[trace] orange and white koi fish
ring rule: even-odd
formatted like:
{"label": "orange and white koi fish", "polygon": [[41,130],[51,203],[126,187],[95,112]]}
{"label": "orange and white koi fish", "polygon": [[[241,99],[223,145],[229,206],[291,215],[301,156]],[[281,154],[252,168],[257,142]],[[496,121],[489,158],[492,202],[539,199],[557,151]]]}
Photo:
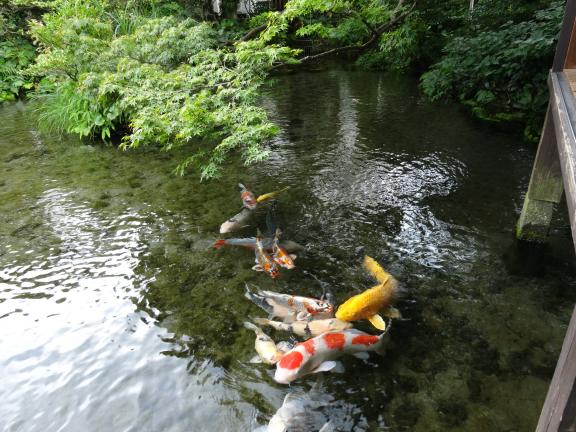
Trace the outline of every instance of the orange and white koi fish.
{"label": "orange and white koi fish", "polygon": [[251,363],[258,363],[275,364],[281,359],[285,352],[279,348],[274,341],[257,326],[249,322],[244,322],[244,327],[256,333],[255,348],[258,355],[250,360]]}
{"label": "orange and white koi fish", "polygon": [[332,304],[324,300],[278,293],[270,291],[260,290],[253,294],[247,286],[245,296],[268,313],[272,317],[277,317],[287,322],[317,319],[325,319],[332,318],[334,308]]}
{"label": "orange and white koi fish", "polygon": [[240,189],[241,197],[241,198],[243,202],[243,207],[244,207],[250,210],[254,210],[257,207],[258,203],[255,194],[248,190],[243,184],[239,183],[238,185]]}
{"label": "orange and white koi fish", "polygon": [[288,331],[300,336],[308,337],[308,338],[320,335],[327,332],[344,330],[352,328],[352,324],[334,318],[313,320],[296,321],[289,323],[271,320],[264,318],[253,318],[253,321],[257,324],[264,326],[269,326],[280,331]]}
{"label": "orange and white koi fish", "polygon": [[294,261],[296,258],[296,254],[289,254],[282,246],[279,239],[281,232],[277,227],[273,242],[272,257],[277,264],[287,269],[294,269],[295,267]]}
{"label": "orange and white koi fish", "polygon": [[353,329],[336,332],[329,332],[295,345],[293,349],[287,352],[277,364],[274,380],[282,384],[287,384],[308,374],[326,371],[341,371],[341,365],[334,360],[345,354],[350,354],[360,356],[366,356],[365,352],[370,351],[383,352],[384,346],[384,336],[388,332],[382,333],[379,337]]}
{"label": "orange and white koi fish", "polygon": [[256,261],[256,265],[252,269],[256,271],[262,271],[269,275],[271,278],[275,279],[280,276],[278,266],[277,264],[264,249],[262,241],[262,236],[260,231],[258,229],[256,239],[256,247],[255,251]]}

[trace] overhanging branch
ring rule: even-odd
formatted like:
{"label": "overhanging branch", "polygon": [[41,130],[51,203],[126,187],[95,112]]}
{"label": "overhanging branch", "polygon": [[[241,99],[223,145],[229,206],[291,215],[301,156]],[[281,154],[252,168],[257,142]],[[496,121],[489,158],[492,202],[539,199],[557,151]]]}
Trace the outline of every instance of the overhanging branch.
{"label": "overhanging branch", "polygon": [[372,35],[368,40],[361,44],[357,44],[334,48],[317,54],[304,57],[300,59],[300,63],[306,63],[317,60],[321,58],[341,53],[343,52],[356,50],[361,51],[369,47],[378,40],[378,39],[382,34],[391,29],[412,12],[416,4],[415,0],[411,7],[399,15],[398,12],[403,6],[404,0],[399,0],[399,1],[393,12],[393,18],[372,30]]}

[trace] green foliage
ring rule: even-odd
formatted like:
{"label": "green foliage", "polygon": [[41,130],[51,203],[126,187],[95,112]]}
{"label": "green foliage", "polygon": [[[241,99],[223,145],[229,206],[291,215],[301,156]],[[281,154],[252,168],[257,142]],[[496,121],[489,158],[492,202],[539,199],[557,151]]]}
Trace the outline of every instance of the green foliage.
{"label": "green foliage", "polygon": [[551,63],[563,12],[563,2],[555,2],[550,7],[537,13],[534,19],[517,23],[509,23],[494,31],[483,31],[474,36],[454,38],[445,48],[445,57],[421,77],[422,90],[433,100],[452,95],[471,107],[473,112],[480,117],[496,120],[509,120],[534,119],[534,127],[539,127],[540,118],[548,99],[546,80],[548,68]]}
{"label": "green foliage", "polygon": [[22,91],[32,89],[33,83],[28,77],[24,75],[23,71],[29,64],[35,56],[35,51],[33,46],[27,41],[20,37],[14,37],[0,42],[0,103],[3,102],[13,100],[20,95]]}
{"label": "green foliage", "polygon": [[266,30],[260,35],[261,39],[267,42],[285,38],[292,27],[296,27],[295,35],[301,37],[313,37],[321,39],[329,44],[338,45],[361,45],[370,37],[378,26],[388,21],[391,15],[392,7],[385,1],[371,0],[367,1],[351,0],[291,0],[286,3],[284,12],[270,12],[263,14],[268,24]]}
{"label": "green foliage", "polygon": [[34,84],[30,78],[24,74],[24,70],[32,62],[36,51],[26,36],[26,19],[34,16],[34,12],[48,7],[51,2],[47,1],[15,0],[6,0],[0,3],[0,103],[13,100],[32,88]]}
{"label": "green foliage", "polygon": [[198,167],[202,178],[217,177],[222,166],[233,152],[239,152],[246,164],[261,160],[268,155],[261,145],[278,131],[267,118],[265,111],[255,105],[259,87],[266,81],[269,69],[276,63],[291,61],[295,53],[290,48],[266,44],[258,40],[238,43],[234,46],[218,47],[218,34],[211,25],[177,17],[139,18],[129,26],[131,33],[123,34],[114,31],[117,21],[112,18],[116,12],[105,9],[100,1],[92,0],[84,1],[62,0],[59,9],[44,18],[44,23],[33,25],[32,34],[43,51],[30,71],[45,78],[38,94],[41,123],[59,131],[108,140],[115,131],[123,130],[122,146],[129,149],[149,144],[165,151],[184,146],[190,149],[190,156],[177,167],[176,171],[181,174],[191,165]]}
{"label": "green foliage", "polygon": [[421,51],[424,46],[424,40],[429,31],[429,26],[424,20],[419,13],[415,13],[408,18],[401,26],[381,36],[379,42],[379,49],[382,54],[382,57],[386,59],[385,63],[387,67],[399,70],[403,70],[409,68],[417,58],[421,58],[423,54]]}

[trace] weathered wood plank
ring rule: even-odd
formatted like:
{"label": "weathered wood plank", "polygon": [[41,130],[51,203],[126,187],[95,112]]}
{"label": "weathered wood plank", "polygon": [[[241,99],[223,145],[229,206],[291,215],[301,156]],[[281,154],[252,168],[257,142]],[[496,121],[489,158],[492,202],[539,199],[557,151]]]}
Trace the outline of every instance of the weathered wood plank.
{"label": "weathered wood plank", "polygon": [[536,432],[570,432],[574,421],[574,417],[570,417],[571,413],[574,408],[571,404],[576,376],[576,308],[575,306],[572,316],[563,344],[562,350],[548,391],[543,409],[540,416]]}
{"label": "weathered wood plank", "polygon": [[575,95],[576,97],[576,69],[564,69],[564,71],[563,71],[567,78],[569,82],[572,91]]}
{"label": "weathered wood plank", "polygon": [[576,13],[576,0],[567,0],[566,7],[558,42],[556,48],[552,69],[553,72],[558,72],[566,68],[576,68],[576,40],[572,42],[572,35],[574,28]]}
{"label": "weathered wood plank", "polygon": [[565,74],[561,73],[550,73],[549,82],[551,106],[551,111],[553,115],[559,158],[560,158],[563,181],[572,233],[573,241],[576,249],[576,140],[576,136],[573,128],[576,123],[576,109],[575,100]]}
{"label": "weathered wood plank", "polygon": [[560,201],[563,190],[562,174],[556,141],[556,134],[551,111],[551,105],[549,105],[546,116],[543,130],[533,168],[527,193],[524,202],[522,211],[518,221],[516,234],[519,239],[534,241],[544,241],[547,236],[555,205]]}

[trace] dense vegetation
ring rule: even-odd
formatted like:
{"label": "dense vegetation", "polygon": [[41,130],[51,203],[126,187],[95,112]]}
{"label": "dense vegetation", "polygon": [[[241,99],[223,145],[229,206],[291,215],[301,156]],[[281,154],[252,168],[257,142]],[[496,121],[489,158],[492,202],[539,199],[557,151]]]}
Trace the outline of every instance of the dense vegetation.
{"label": "dense vegetation", "polygon": [[[280,11],[263,11],[243,20],[221,19],[235,16],[236,1],[223,1],[221,18],[210,13],[211,2],[156,0],[56,0],[50,1],[10,0],[0,7],[0,56],[0,100],[11,100],[31,88],[38,105],[40,124],[58,132],[75,133],[82,137],[118,142],[125,148],[149,145],[165,150],[185,146],[190,156],[176,168],[181,173],[191,165],[198,168],[203,178],[216,177],[227,158],[236,153],[248,164],[266,158],[265,142],[277,132],[258,103],[259,89],[267,82],[272,72],[287,65],[304,64],[339,55],[364,68],[413,70],[422,72],[422,90],[433,100],[451,96],[470,106],[474,114],[493,121],[512,120],[525,123],[528,138],[537,136],[547,98],[545,80],[563,11],[562,1],[538,0],[527,1],[481,0],[470,10],[468,0],[431,1],[289,0]],[[303,41],[314,48],[304,54],[290,47],[301,46]]]}

